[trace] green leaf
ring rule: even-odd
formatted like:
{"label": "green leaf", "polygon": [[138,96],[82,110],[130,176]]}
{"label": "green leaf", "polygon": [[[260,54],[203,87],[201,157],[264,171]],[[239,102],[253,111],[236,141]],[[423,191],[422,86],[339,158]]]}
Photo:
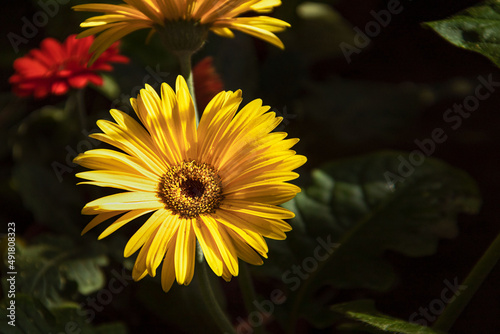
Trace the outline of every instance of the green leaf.
{"label": "green leaf", "polygon": [[[17,293],[15,299],[5,299],[2,302],[2,307],[0,307],[0,316],[4,319],[7,317],[9,323],[2,321],[0,324],[0,332],[16,334],[29,333],[37,334],[48,333],[54,329],[51,324],[54,320],[49,311],[38,301],[36,301],[27,295]],[[10,304],[11,300],[15,300],[15,304]],[[13,310],[7,310],[7,307],[11,308]]]}
{"label": "green leaf", "polygon": [[[16,268],[19,273],[16,284],[17,290],[31,295],[39,299],[48,307],[52,308],[65,302],[65,291],[74,289],[75,284],[79,293],[86,295],[101,289],[105,283],[105,277],[100,267],[108,265],[108,258],[103,243],[94,242],[83,245],[75,245],[74,241],[67,237],[43,236],[36,244],[24,246],[20,243],[17,244],[16,253]],[[71,295],[72,291],[68,291],[66,295]],[[69,283],[73,281],[73,286]]]}
{"label": "green leaf", "polygon": [[493,0],[489,0],[467,9],[447,19],[423,23],[435,31],[444,38],[453,44],[459,47],[479,53],[487,57],[496,64],[500,68],[500,2]]}
{"label": "green leaf", "polygon": [[49,227],[56,231],[77,237],[80,233],[83,219],[80,213],[80,211],[83,206],[82,194],[76,191],[76,183],[64,182],[58,182],[56,174],[49,164],[44,165],[37,162],[22,161],[15,164],[12,170],[12,182],[15,188],[23,200],[23,204],[34,216],[37,222]]}
{"label": "green leaf", "polygon": [[[76,303],[66,303],[54,308],[48,309],[37,299],[27,294],[17,293],[15,299],[4,299],[0,303],[0,316],[8,321],[0,322],[0,333],[22,334],[27,333],[33,334],[68,333],[95,334],[102,334],[106,333],[115,334],[127,334],[126,328],[123,324],[115,323],[103,324],[97,327],[91,326],[84,316],[85,312],[82,311]],[[15,300],[14,307],[11,307],[10,300]],[[14,313],[7,309],[8,307],[15,308]]]}
{"label": "green leaf", "polygon": [[84,204],[84,197],[81,191],[77,191],[75,172],[76,164],[72,164],[72,159],[85,149],[93,148],[92,142],[85,137],[85,133],[80,133],[74,115],[69,111],[52,107],[45,107],[31,113],[19,127],[16,134],[12,139],[12,150],[15,162],[11,168],[10,185],[21,197],[24,205],[33,215],[35,221],[61,233],[78,236],[86,219],[81,216],[80,211]]}
{"label": "green leaf", "polygon": [[104,255],[100,255],[92,258],[75,259],[65,264],[62,268],[66,273],[67,278],[74,281],[78,284],[78,290],[81,294],[86,295],[99,290],[103,287],[105,280],[104,274],[99,268],[108,265],[108,258]]}
{"label": "green leaf", "polygon": [[342,314],[350,319],[358,321],[385,332],[411,334],[436,334],[441,332],[434,331],[430,328],[416,324],[410,323],[403,320],[388,316],[377,311],[372,300],[359,300],[340,304],[332,306],[331,309],[335,312]]}
{"label": "green leaf", "polygon": [[[333,318],[330,313],[317,311],[330,303],[339,289],[365,288],[377,291],[385,291],[392,287],[397,277],[394,268],[385,258],[386,252],[394,252],[413,257],[429,256],[435,253],[440,239],[455,237],[458,232],[456,221],[457,215],[463,212],[473,214],[479,210],[481,200],[476,182],[465,173],[439,160],[407,152],[384,151],[328,163],[312,172],[312,185],[301,192],[290,202],[283,205],[295,212],[296,216],[290,222],[294,229],[288,235],[286,242],[288,249],[278,252],[269,241],[270,254],[264,266],[255,269],[256,273],[266,274],[281,280],[284,290],[291,300],[288,321],[289,328],[293,328],[298,317],[304,316],[317,327],[322,328],[332,324]],[[270,263],[281,270],[277,274],[268,269]],[[275,254],[287,254],[275,260]]]}
{"label": "green leaf", "polygon": [[[331,240],[341,244],[331,257],[321,264],[320,277],[341,288],[350,288],[359,287],[385,291],[391,287],[395,279],[393,267],[383,258],[386,251],[394,251],[411,257],[426,256],[435,253],[440,238],[453,238],[458,232],[456,217],[461,212],[476,213],[480,206],[480,196],[476,183],[465,173],[433,158],[418,158],[405,152],[396,152],[386,151],[330,163],[313,172],[313,185],[296,197],[295,202],[309,235]],[[420,164],[416,165],[411,163],[412,159]]]}

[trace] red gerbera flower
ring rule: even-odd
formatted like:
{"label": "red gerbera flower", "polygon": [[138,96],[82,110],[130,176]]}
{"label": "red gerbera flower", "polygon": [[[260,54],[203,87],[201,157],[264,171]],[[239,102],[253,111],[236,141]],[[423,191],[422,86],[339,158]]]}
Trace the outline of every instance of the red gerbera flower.
{"label": "red gerbera flower", "polygon": [[223,83],[220,77],[216,71],[213,65],[213,57],[206,57],[194,66],[193,71],[193,79],[197,103],[199,110],[203,110],[208,104],[218,93],[224,89]]}
{"label": "red gerbera flower", "polygon": [[36,98],[43,98],[50,94],[59,95],[65,94],[70,87],[81,89],[90,82],[99,86],[103,84],[103,79],[96,71],[110,71],[114,68],[109,63],[127,63],[130,59],[119,54],[118,43],[114,44],[104,52],[100,56],[92,65],[87,66],[92,54],[89,54],[89,49],[94,39],[93,35],[76,40],[76,35],[71,35],[62,43],[52,38],[47,38],[42,41],[39,49],[33,49],[23,57],[16,59],[13,66],[16,72],[8,81],[13,85],[13,92],[18,96],[23,97],[32,95]]}

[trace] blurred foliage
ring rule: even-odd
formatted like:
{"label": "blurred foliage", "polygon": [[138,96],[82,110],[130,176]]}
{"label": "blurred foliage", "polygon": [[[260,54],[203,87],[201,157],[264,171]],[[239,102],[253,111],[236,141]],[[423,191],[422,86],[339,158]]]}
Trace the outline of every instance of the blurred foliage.
{"label": "blurred foliage", "polygon": [[[455,244],[461,227],[477,230],[478,219],[463,214],[479,214],[485,182],[479,184],[462,169],[475,170],[474,179],[483,175],[472,167],[479,165],[498,170],[490,161],[481,161],[462,144],[447,156],[440,147],[436,149],[436,158],[411,156],[415,138],[427,138],[448,107],[474,93],[478,74],[493,69],[470,66],[459,49],[451,52],[428,35],[413,40],[412,21],[421,29],[421,21],[454,45],[483,54],[499,66],[499,4],[490,0],[456,13],[466,5],[441,4],[441,15],[424,6],[418,20],[403,12],[348,64],[339,45],[343,42],[352,44],[358,28],[374,20],[371,10],[385,10],[386,2],[315,1],[285,0],[274,15],[291,23],[292,28],[279,34],[287,49],[282,51],[237,31],[233,40],[211,34],[205,47],[194,57],[195,62],[210,54],[228,90],[243,89],[244,103],[259,97],[284,119],[279,129],[301,139],[296,151],[308,157],[308,164],[301,168],[298,183],[304,191],[284,206],[297,213],[286,241],[269,240],[270,255],[263,266],[250,268],[257,289],[256,310],[246,310],[236,280],[227,284],[215,276],[211,278],[217,298],[237,328],[261,316],[264,323],[254,331],[312,333],[320,332],[347,333],[437,333],[430,329],[401,320],[407,313],[399,307],[413,308],[411,301],[394,299],[391,308],[380,311],[379,303],[399,286],[427,297],[429,281],[400,282],[405,271],[413,271],[414,259],[442,262],[443,245]],[[97,130],[95,120],[109,117],[109,108],[118,108],[134,116],[128,101],[147,83],[157,89],[162,81],[172,84],[179,70],[175,58],[165,52],[157,36],[145,43],[147,31],[139,31],[121,40],[122,53],[131,58],[131,64],[116,66],[114,71],[104,74],[104,85],[41,100],[15,98],[5,81],[0,98],[0,154],[2,221],[16,221],[16,328],[1,322],[1,333],[99,333],[219,333],[202,302],[196,277],[188,287],[175,285],[168,294],[162,292],[158,277],[148,277],[135,284],[129,275],[134,258],[123,259],[124,243],[140,221],[98,242],[94,233],[79,236],[89,218],[80,214],[81,208],[90,200],[111,192],[107,189],[76,185],[75,173],[82,169],[71,162],[77,154],[102,144],[87,137]],[[77,26],[90,13],[76,13],[67,5],[59,5],[58,13],[16,54],[8,44],[0,59],[1,71],[5,78],[12,74],[12,62],[48,36],[60,39],[82,30]],[[6,31],[21,33],[23,16],[29,20],[40,10],[39,1],[33,0],[24,8],[5,8]],[[463,138],[449,131],[449,145],[465,142],[490,143],[498,132],[492,119],[493,133],[466,132]],[[3,237],[1,245],[3,265],[0,317],[8,317],[7,242]],[[404,76],[398,66],[413,52],[409,67],[426,74],[427,63],[435,74],[424,81]],[[283,292],[282,302],[274,304],[268,315],[262,308],[275,290]],[[102,300],[116,280],[121,286],[108,302]],[[402,3],[405,9],[419,13],[419,3]],[[446,63],[461,65],[460,70],[445,72]],[[78,98],[83,98],[85,111],[77,112]],[[422,56],[417,50],[426,53],[421,67],[416,65]],[[487,176],[487,183],[497,184],[496,178]],[[445,268],[447,274],[456,276],[454,268]],[[409,151],[379,151],[390,147]],[[490,201],[491,194],[484,194],[483,201]],[[89,2],[78,0],[70,5]]]}
{"label": "blurred foliage", "polygon": [[[441,332],[434,331],[430,328],[411,323],[385,315],[377,311],[376,311],[373,300],[358,300],[356,301],[335,305],[331,307],[333,311],[344,315],[348,318],[357,321],[356,323],[342,324],[342,329],[350,331],[357,328],[359,330],[365,329],[366,325],[371,325],[374,329],[369,331],[372,333],[384,333],[388,332],[410,334],[436,334]],[[364,324],[360,326],[359,321]]]}
{"label": "blurred foliage", "polygon": [[[294,205],[298,214],[295,224],[299,224],[306,230],[306,234],[315,237],[332,236],[332,241],[339,243],[339,247],[328,260],[323,278],[336,286],[343,288],[360,287],[381,290],[389,289],[394,281],[393,272],[388,263],[381,258],[385,251],[394,251],[411,257],[431,255],[435,252],[440,238],[452,238],[457,235],[456,216],[462,212],[473,214],[478,212],[480,201],[477,185],[468,175],[441,162],[421,155],[419,159],[426,160],[418,165],[412,165],[406,152],[381,152],[357,158],[332,162],[312,172],[313,184],[288,204]],[[297,245],[292,245],[291,249],[302,249]],[[398,179],[393,186],[394,177]]]}
{"label": "blurred foliage", "polygon": [[489,58],[496,66],[500,67],[500,3],[495,0],[488,0],[465,10],[447,19],[424,23],[433,29],[444,38],[456,46],[479,53]]}
{"label": "blurred foliage", "polygon": [[[327,312],[319,312],[333,300],[313,297],[320,296],[330,285],[338,294],[338,289],[363,288],[382,291],[390,289],[396,281],[395,270],[384,257],[387,252],[396,252],[412,257],[429,256],[436,252],[439,239],[455,237],[458,232],[456,217],[460,212],[477,213],[480,206],[480,198],[476,183],[466,174],[440,161],[421,155],[417,164],[412,164],[407,152],[379,152],[365,156],[332,162],[312,171],[312,185],[284,206],[296,213],[296,217],[290,221],[294,229],[286,240],[289,248],[285,253],[281,244],[272,243],[268,262],[273,265],[254,269],[258,275],[273,276],[287,284],[287,291],[298,291],[290,297],[291,317],[298,317],[300,312],[319,327],[330,325],[335,319]],[[330,256],[318,256],[320,250]]]}
{"label": "blurred foliage", "polygon": [[[112,323],[96,326],[90,325],[82,315],[79,308],[76,304],[70,303],[53,308],[49,310],[38,301],[31,296],[26,294],[18,293],[16,296],[16,326],[11,326],[4,322],[0,323],[0,330],[2,333],[17,334],[24,334],[28,333],[33,334],[64,333],[101,334],[126,334],[127,330],[124,325],[117,323]],[[7,306],[4,302],[0,310],[0,315],[3,319],[8,318],[9,311],[7,310]]]}

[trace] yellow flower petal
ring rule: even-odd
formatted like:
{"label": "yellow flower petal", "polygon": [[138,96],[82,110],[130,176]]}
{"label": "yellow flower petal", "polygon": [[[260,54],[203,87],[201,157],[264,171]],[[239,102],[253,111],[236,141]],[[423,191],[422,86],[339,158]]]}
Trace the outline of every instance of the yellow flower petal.
{"label": "yellow flower petal", "polygon": [[111,218],[120,214],[124,213],[126,211],[110,211],[112,212],[107,212],[101,213],[99,214],[90,221],[86,226],[81,233],[81,235],[85,234],[86,233],[91,229],[103,222]]}
{"label": "yellow flower petal", "polygon": [[100,170],[100,169],[135,174],[141,174],[138,176],[143,176],[149,179],[157,179],[162,175],[155,174],[153,170],[142,160],[132,157],[121,152],[105,149],[95,149],[80,154],[72,161],[84,167]]}
{"label": "yellow flower petal", "polygon": [[233,19],[233,22],[237,22],[237,23],[242,25],[258,27],[258,28],[266,30],[270,32],[280,32],[291,26],[286,22],[275,18],[263,16],[258,17],[240,17]]}
{"label": "yellow flower petal", "polygon": [[146,260],[146,267],[149,274],[153,277],[156,275],[156,270],[158,266],[159,266],[165,255],[172,238],[175,238],[179,225],[179,223],[176,216],[169,213],[161,224],[151,244],[150,249],[147,255]]}
{"label": "yellow flower petal", "polygon": [[234,245],[237,252],[239,258],[248,263],[255,265],[259,265],[263,264],[263,260],[253,248],[249,246],[249,244],[234,231],[226,226],[222,226],[231,239]]}
{"label": "yellow flower petal", "polygon": [[168,292],[176,278],[174,266],[175,257],[176,239],[172,237],[172,242],[168,245],[167,252],[164,259],[162,268],[161,279],[161,283],[163,291]]}
{"label": "yellow flower petal", "polygon": [[[129,222],[143,215],[151,212],[152,210],[148,209],[142,210],[136,210],[128,212],[119,218],[115,221],[109,226],[99,235],[98,240],[102,239],[106,237],[115,231]],[[114,213],[113,211],[110,213]]]}
{"label": "yellow flower petal", "polygon": [[112,187],[132,191],[138,191],[155,192],[157,188],[157,180],[156,182],[150,179],[127,173],[116,171],[88,171],[75,174],[77,177],[93,181],[95,182],[81,182],[78,184],[92,184],[104,187]]}
{"label": "yellow flower petal", "polygon": [[220,207],[225,210],[232,212],[239,213],[245,213],[272,219],[288,219],[295,218],[293,212],[281,207],[270,205],[255,202],[251,202],[240,200],[225,200]]}
{"label": "yellow flower petal", "polygon": [[242,24],[234,21],[228,24],[228,28],[232,28],[248,34],[263,40],[280,48],[284,50],[284,45],[282,41],[278,37],[268,30],[258,27],[246,24]]}
{"label": "yellow flower petal", "polygon": [[191,219],[184,219],[179,222],[179,227],[177,237],[177,241],[175,249],[175,270],[177,282],[180,284],[188,285],[191,281],[194,273],[195,251],[196,247],[195,234],[192,227],[193,223]]}
{"label": "yellow flower petal", "polygon": [[200,121],[198,129],[199,137],[199,146],[200,158],[204,161],[209,161],[213,160],[214,152],[213,148],[218,147],[221,137],[233,118],[242,99],[241,96],[241,90],[234,93],[232,92],[217,95],[207,106]]}
{"label": "yellow flower petal", "polygon": [[107,49],[114,43],[132,32],[149,26],[147,24],[139,23],[133,24],[131,25],[127,22],[123,22],[119,23],[113,23],[109,24],[108,29],[99,34],[95,39],[88,52],[94,52],[89,62],[91,64]]}
{"label": "yellow flower petal", "polygon": [[290,184],[276,183],[266,183],[266,184],[254,187],[250,187],[237,191],[225,193],[225,198],[232,200],[245,200],[247,201],[264,203],[274,205],[278,205],[286,202],[295,197],[297,193],[302,190],[298,187]]}
{"label": "yellow flower petal", "polygon": [[178,76],[176,82],[176,86],[177,112],[173,113],[173,117],[175,121],[179,125],[175,127],[178,130],[177,137],[181,139],[181,145],[184,159],[189,159],[197,156],[197,132],[196,128],[194,104],[189,91],[186,81],[182,76]]}
{"label": "yellow flower petal", "polygon": [[130,238],[125,247],[124,254],[125,257],[128,257],[137,251],[143,245],[153,232],[157,229],[160,224],[162,224],[166,217],[169,213],[163,209],[159,209],[148,219],[134,235]]}
{"label": "yellow flower petal", "polygon": [[141,90],[141,94],[133,105],[136,112],[150,134],[152,134],[152,139],[158,148],[158,150],[165,153],[164,155],[169,165],[173,165],[181,163],[184,160],[183,157],[182,151],[178,144],[178,140],[175,133],[174,133],[169,125],[172,121],[171,112],[171,108],[162,110],[165,112],[159,112],[164,105],[159,105],[159,98],[156,93],[152,93],[146,90]]}
{"label": "yellow flower petal", "polygon": [[102,211],[102,212],[109,211],[138,210],[139,209],[158,209],[162,207],[161,203],[159,203],[156,193],[142,192],[135,192],[127,192],[106,196],[88,203],[82,210],[82,214],[94,214],[95,210]]}
{"label": "yellow flower petal", "polygon": [[146,261],[147,257],[150,252],[150,247],[154,238],[160,227],[160,225],[157,225],[154,230],[148,237],[145,243],[141,249],[138,255],[132,271],[132,275],[133,279],[137,281],[144,277],[145,273],[147,273]]}
{"label": "yellow flower petal", "polygon": [[209,215],[201,215],[200,217],[210,232],[212,237],[215,242],[223,260],[225,265],[228,269],[232,276],[238,276],[238,262],[235,249],[231,241],[223,230],[219,230],[217,227],[219,224],[214,218]]}
{"label": "yellow flower petal", "polygon": [[217,276],[221,276],[223,272],[223,261],[216,244],[210,231],[204,222],[199,217],[194,224],[194,228],[197,239],[202,250],[206,260],[212,270]]}
{"label": "yellow flower petal", "polygon": [[265,241],[259,233],[252,229],[244,228],[247,224],[236,214],[232,212],[224,210],[217,210],[215,215],[218,219],[219,222],[232,230],[236,233],[247,243],[257,251],[261,256],[267,257],[268,247]]}

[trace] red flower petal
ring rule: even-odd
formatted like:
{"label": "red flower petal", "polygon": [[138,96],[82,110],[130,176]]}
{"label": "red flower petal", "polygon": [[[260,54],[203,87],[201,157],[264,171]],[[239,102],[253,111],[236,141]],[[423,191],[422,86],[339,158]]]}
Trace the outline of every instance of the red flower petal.
{"label": "red flower petal", "polygon": [[197,101],[198,109],[203,110],[207,106],[211,99],[221,91],[224,90],[223,83],[215,69],[213,65],[213,57],[204,57],[193,69],[193,78],[195,89],[195,94]]}
{"label": "red flower petal", "polygon": [[41,42],[40,49],[41,52],[50,59],[49,63],[60,62],[58,63],[64,62],[68,55],[63,48],[60,42],[52,38],[46,38]]}
{"label": "red flower petal", "polygon": [[43,98],[50,94],[59,95],[65,94],[71,87],[79,89],[84,87],[90,82],[96,85],[102,85],[103,79],[96,71],[109,71],[113,69],[111,63],[128,63],[130,59],[119,54],[119,44],[115,43],[103,53],[92,66],[86,67],[90,58],[89,49],[94,40],[93,36],[77,39],[75,35],[71,35],[62,43],[52,38],[47,38],[42,41],[39,49],[33,49],[23,57],[16,59],[13,65],[15,72],[9,79],[14,93],[21,97],[32,95],[36,98]]}
{"label": "red flower petal", "polygon": [[68,91],[69,87],[69,86],[66,82],[62,81],[57,81],[59,82],[53,82],[52,85],[51,93],[55,95],[61,95],[65,94]]}

